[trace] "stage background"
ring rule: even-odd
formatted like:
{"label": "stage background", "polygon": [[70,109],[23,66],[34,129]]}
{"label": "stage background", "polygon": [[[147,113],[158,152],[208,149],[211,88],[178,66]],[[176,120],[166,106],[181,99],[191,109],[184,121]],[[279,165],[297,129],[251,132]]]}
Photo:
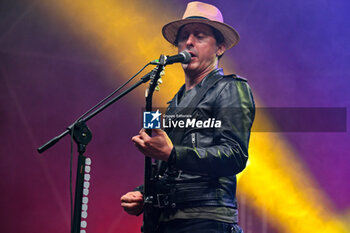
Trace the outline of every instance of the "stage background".
{"label": "stage background", "polygon": [[[62,233],[70,230],[69,172],[70,158],[70,139],[66,137],[43,154],[38,154],[36,149],[48,140],[64,131],[75,119],[138,71],[145,64],[163,54],[176,54],[177,50],[162,38],[161,29],[164,24],[181,17],[188,1],[170,0],[129,1],[93,0],[89,1],[1,0],[0,5],[0,216],[1,233],[41,232]],[[236,28],[242,37],[240,43],[224,55],[221,64],[227,74],[233,72],[248,79],[254,93],[258,107],[294,108],[333,107],[349,108],[350,18],[348,14],[349,0],[311,0],[261,1],[253,0],[207,1],[222,9],[225,22]],[[273,116],[262,116],[262,124],[271,126],[273,132],[252,132],[249,165],[239,178],[237,194],[240,206],[240,223],[246,233],[323,232],[345,233],[350,231],[350,166],[349,147],[350,135],[346,124],[344,132],[281,132]],[[139,232],[142,219],[125,214],[119,204],[122,195],[143,182],[143,157],[130,140],[140,129],[145,86],[144,85],[87,123],[94,134],[86,153],[92,160],[87,232],[122,233]],[[180,64],[167,67],[160,92],[155,94],[155,106],[164,107],[184,81]],[[76,157],[75,152],[73,165],[75,177]],[[338,124],[345,125],[348,118]]]}

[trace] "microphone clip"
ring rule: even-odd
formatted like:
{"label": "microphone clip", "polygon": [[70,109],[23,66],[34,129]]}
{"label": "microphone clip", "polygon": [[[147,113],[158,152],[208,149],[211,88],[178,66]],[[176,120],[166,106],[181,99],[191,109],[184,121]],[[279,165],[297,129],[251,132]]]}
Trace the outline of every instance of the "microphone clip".
{"label": "microphone clip", "polygon": [[156,59],[150,62],[151,65],[161,65],[165,66],[167,63],[166,64],[167,58],[168,57],[170,56],[161,55],[159,59]]}
{"label": "microphone clip", "polygon": [[164,56],[165,58],[165,63],[161,63],[164,61],[160,61],[160,59],[152,61],[149,63],[152,64],[158,65],[160,64],[165,66],[166,65],[177,63],[180,63],[187,64],[191,62],[191,54],[187,51],[185,50],[176,55],[170,56]]}

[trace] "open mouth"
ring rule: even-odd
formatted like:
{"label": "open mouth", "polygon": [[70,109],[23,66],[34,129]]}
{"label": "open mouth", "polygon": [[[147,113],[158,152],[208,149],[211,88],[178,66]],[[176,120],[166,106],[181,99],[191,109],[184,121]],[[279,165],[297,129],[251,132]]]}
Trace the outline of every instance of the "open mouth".
{"label": "open mouth", "polygon": [[191,51],[187,51],[191,54],[191,58],[198,57]]}

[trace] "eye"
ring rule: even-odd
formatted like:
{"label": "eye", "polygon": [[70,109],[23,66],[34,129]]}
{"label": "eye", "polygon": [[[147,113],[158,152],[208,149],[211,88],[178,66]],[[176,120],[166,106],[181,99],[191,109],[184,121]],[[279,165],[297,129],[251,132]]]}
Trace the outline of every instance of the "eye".
{"label": "eye", "polygon": [[178,38],[178,41],[183,41],[187,40],[188,36],[188,33],[181,33]]}
{"label": "eye", "polygon": [[200,32],[201,33],[197,33],[196,36],[198,39],[202,39],[206,37],[206,35],[204,33]]}

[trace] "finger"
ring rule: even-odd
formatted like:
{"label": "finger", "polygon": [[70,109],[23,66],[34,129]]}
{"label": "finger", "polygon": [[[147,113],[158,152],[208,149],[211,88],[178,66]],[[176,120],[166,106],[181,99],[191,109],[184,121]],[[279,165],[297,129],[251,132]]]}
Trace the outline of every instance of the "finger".
{"label": "finger", "polygon": [[143,194],[139,191],[134,191],[130,193],[132,193],[132,195],[134,195],[135,197],[139,197],[143,198]]}
{"label": "finger", "polygon": [[134,136],[130,139],[133,141],[137,138],[141,138],[141,136],[139,135],[135,135],[137,136]]}
{"label": "finger", "polygon": [[122,197],[121,202],[124,203],[128,203],[139,202],[143,202],[143,197],[132,197],[126,196],[128,197]]}
{"label": "finger", "polygon": [[125,209],[130,209],[128,210],[135,209],[139,208],[143,206],[143,202],[139,202],[129,203],[123,202],[122,204],[121,202],[121,207],[123,207]]}
{"label": "finger", "polygon": [[143,201],[143,196],[140,192],[136,191],[134,192],[130,192],[122,196],[121,199],[122,202],[132,202],[137,201],[135,202]]}
{"label": "finger", "polygon": [[140,135],[142,133],[140,132],[145,132],[146,131],[143,127],[139,132]]}
{"label": "finger", "polygon": [[145,141],[147,141],[151,139],[151,138],[145,131],[141,131],[140,134],[141,138]]}
{"label": "finger", "polygon": [[141,146],[141,148],[145,147],[145,145],[144,141],[141,137],[140,135],[136,135],[138,136],[134,136],[132,139],[132,140],[135,144],[137,146]]}
{"label": "finger", "polygon": [[122,206],[122,207],[127,213],[132,214],[136,214],[134,213],[139,211],[138,210],[142,207],[135,207],[137,206],[133,207],[126,207]]}
{"label": "finger", "polygon": [[135,136],[134,135],[131,139],[132,142],[135,142],[135,140],[138,136],[139,138],[139,135]]}
{"label": "finger", "polygon": [[130,209],[128,210],[135,208],[136,208],[142,205],[142,204],[138,202],[136,203],[129,203],[123,202],[122,204],[121,202],[121,206],[125,209]]}

